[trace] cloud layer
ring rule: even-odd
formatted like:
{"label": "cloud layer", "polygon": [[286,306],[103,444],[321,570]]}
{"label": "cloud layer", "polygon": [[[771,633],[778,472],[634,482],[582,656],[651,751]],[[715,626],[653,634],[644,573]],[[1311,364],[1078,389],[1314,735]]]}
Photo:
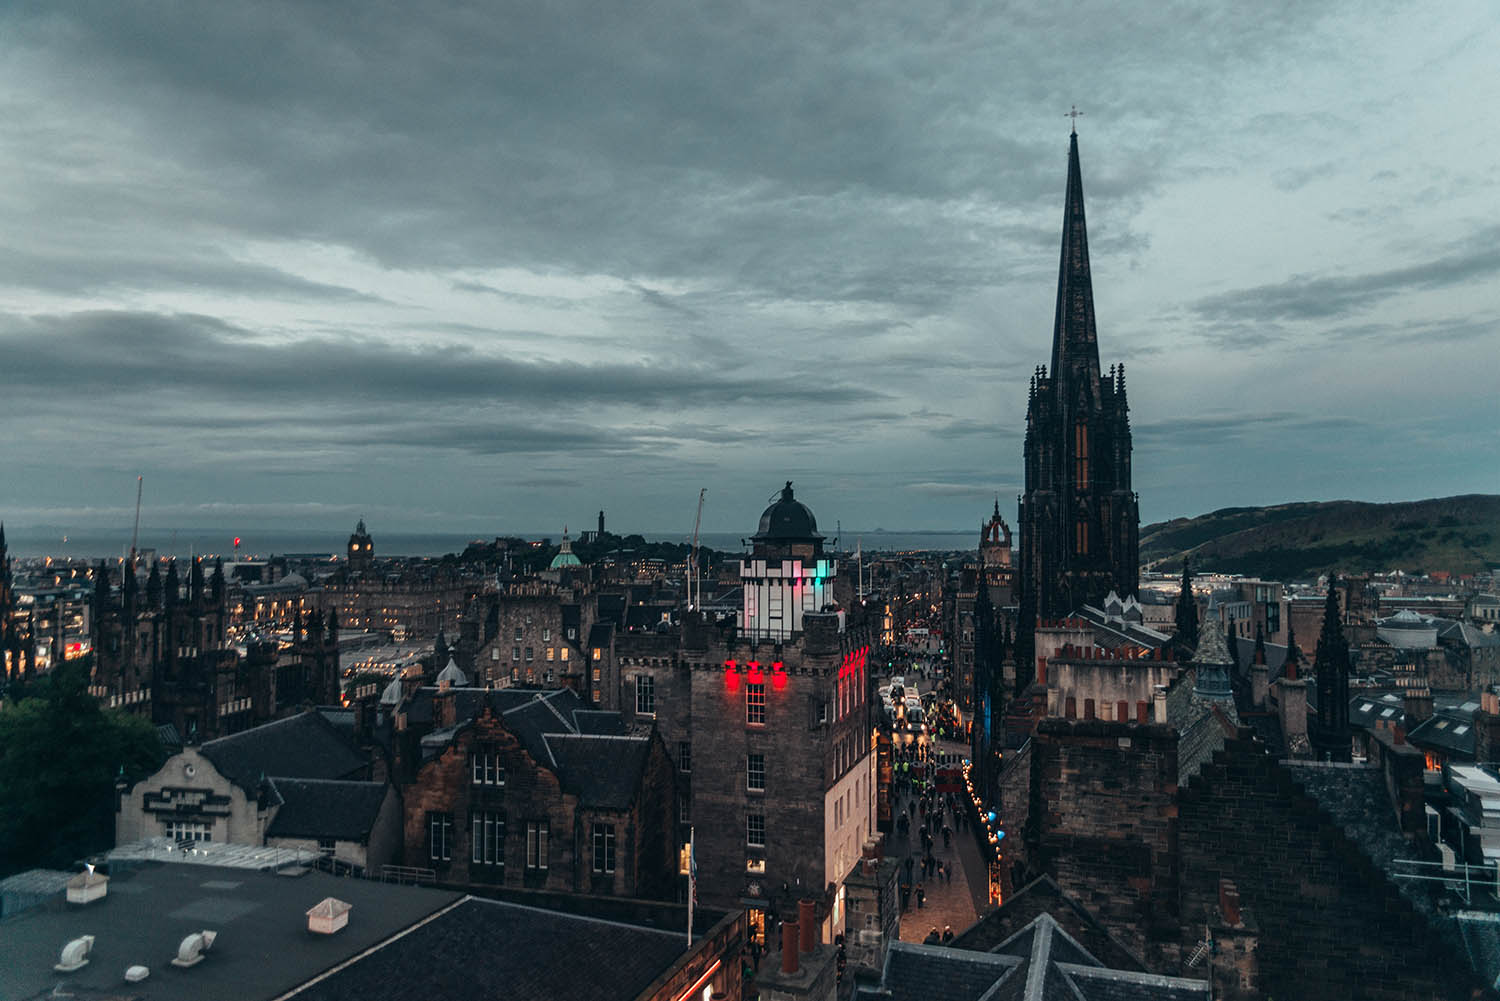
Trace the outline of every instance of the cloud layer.
{"label": "cloud layer", "polygon": [[1396,3],[1115,5],[807,4],[421,4],[151,4],[116,2],[0,12],[0,443],[0,516],[88,524],[110,520],[138,472],[183,523],[237,517],[336,528],[351,508],[388,510],[400,530],[533,531],[607,507],[615,525],[658,531],[687,523],[699,486],[710,486],[709,530],[743,531],[772,487],[791,477],[825,522],[935,528],[967,525],[1018,490],[1026,376],[1048,356],[1069,105],[1078,104],[1102,356],[1129,362],[1143,513],[1149,520],[1240,504],[1339,496],[1381,499],[1495,488],[1481,461],[1498,433],[1471,425],[1494,391],[1473,358],[1500,342],[1495,225],[1500,141],[1468,120],[1500,95],[1489,61],[1500,27],[1478,0],[1420,12]]}

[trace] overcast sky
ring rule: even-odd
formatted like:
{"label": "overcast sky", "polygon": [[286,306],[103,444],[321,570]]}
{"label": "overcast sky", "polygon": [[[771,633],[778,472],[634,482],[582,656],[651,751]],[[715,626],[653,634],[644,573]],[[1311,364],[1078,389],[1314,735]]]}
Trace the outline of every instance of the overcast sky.
{"label": "overcast sky", "polygon": [[606,508],[617,530],[690,531],[698,489],[707,486],[706,529],[745,532],[785,478],[830,529],[977,527],[995,497],[1014,522],[1028,373],[1049,358],[1070,108],[1077,105],[1102,364],[1126,363],[1143,522],[1237,505],[1334,498],[1393,500],[1498,489],[1500,326],[1499,18],[1491,0],[1437,4],[1313,3],[677,2],[149,3],[103,2],[6,6],[0,24],[0,515],[9,525],[128,526],[137,473],[146,475],[149,523],[347,529],[363,513],[374,532],[554,530]]}

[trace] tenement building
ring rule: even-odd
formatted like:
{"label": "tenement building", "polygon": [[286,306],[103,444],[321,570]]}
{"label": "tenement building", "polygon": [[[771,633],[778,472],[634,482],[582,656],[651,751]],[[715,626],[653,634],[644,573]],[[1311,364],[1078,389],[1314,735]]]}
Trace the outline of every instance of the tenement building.
{"label": "tenement building", "polygon": [[1138,504],[1131,486],[1131,440],[1123,365],[1101,375],[1093,301],[1077,134],[1071,135],[1051,365],[1039,368],[1031,381],[1024,446],[1025,492],[1020,502],[1021,568],[1020,572],[1022,637],[1035,621],[1062,617],[1085,604],[1100,606],[1109,590],[1128,598],[1136,593],[1138,578]]}

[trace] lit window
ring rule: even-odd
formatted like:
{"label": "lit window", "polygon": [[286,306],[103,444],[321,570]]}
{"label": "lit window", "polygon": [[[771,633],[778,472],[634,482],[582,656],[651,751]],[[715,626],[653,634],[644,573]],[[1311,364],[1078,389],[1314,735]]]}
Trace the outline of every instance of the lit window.
{"label": "lit window", "polygon": [[754,847],[764,847],[766,843],[765,837],[766,831],[764,814],[748,814],[747,819],[747,845]]}
{"label": "lit window", "polygon": [[616,868],[616,834],[614,825],[593,824],[593,851],[592,864],[593,872],[597,874],[607,874],[614,873]]}
{"label": "lit window", "polygon": [[594,647],[592,653],[593,660],[598,661],[602,659],[602,649],[598,647]]}
{"label": "lit window", "polygon": [[546,650],[546,660],[551,663],[554,660],[555,648],[549,646]]}
{"label": "lit window", "polygon": [[471,861],[477,864],[499,866],[504,866],[505,814],[496,812],[476,811],[471,815]]}
{"label": "lit window", "polygon": [[746,690],[747,723],[761,725],[766,723],[766,700],[764,683],[747,683]]}
{"label": "lit window", "polygon": [[642,675],[636,679],[636,713],[641,714],[654,714],[655,710],[654,691],[654,677],[647,675]]}
{"label": "lit window", "polygon": [[538,822],[533,821],[527,823],[527,845],[526,868],[534,870],[546,870],[548,866],[548,854],[549,822],[544,821]]}
{"label": "lit window", "polygon": [[602,669],[595,667],[592,673],[592,679],[594,682],[598,682],[602,680]]}
{"label": "lit window", "polygon": [[452,856],[453,825],[451,813],[428,812],[427,816],[428,824],[428,838],[429,860],[434,861],[449,861]]}
{"label": "lit window", "polygon": [[750,753],[747,758],[747,790],[764,792],[766,774],[765,767],[765,756],[761,753]]}
{"label": "lit window", "polygon": [[565,646],[560,648],[560,660],[564,661],[568,661],[569,657],[569,648]]}

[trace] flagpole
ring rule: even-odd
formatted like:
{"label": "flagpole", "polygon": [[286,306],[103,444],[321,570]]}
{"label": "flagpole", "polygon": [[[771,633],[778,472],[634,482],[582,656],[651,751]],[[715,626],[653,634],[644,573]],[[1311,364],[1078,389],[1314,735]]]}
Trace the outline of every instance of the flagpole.
{"label": "flagpole", "polygon": [[695,828],[690,825],[689,844],[688,848],[689,890],[687,932],[687,945],[691,949],[692,937],[694,905],[696,896],[696,864],[694,843],[695,837]]}

